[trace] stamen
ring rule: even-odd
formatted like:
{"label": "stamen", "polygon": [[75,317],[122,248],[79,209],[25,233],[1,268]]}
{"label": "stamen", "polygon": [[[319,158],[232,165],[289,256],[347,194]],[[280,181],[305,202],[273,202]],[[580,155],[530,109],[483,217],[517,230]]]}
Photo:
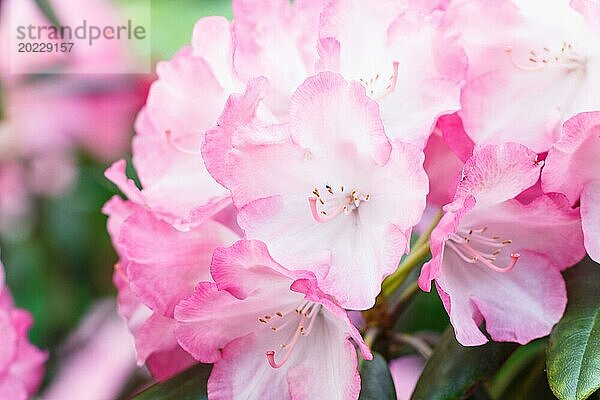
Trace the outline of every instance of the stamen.
{"label": "stamen", "polygon": [[317,198],[308,198],[309,203],[313,218],[318,222],[321,223],[329,222],[330,221],[340,214],[344,212],[345,208],[349,203],[349,200],[343,203],[331,213],[329,214],[324,211],[319,212],[316,204]]}
{"label": "stamen", "polygon": [[[460,236],[460,232],[450,234],[445,244],[451,249],[466,263],[473,264],[480,263],[496,272],[505,273],[511,271],[515,267],[520,255],[517,253],[510,254],[511,260],[507,266],[503,267],[499,267],[494,264],[498,255],[501,253],[501,249],[512,242],[511,240],[502,240],[498,235],[490,239],[476,232],[484,232],[486,228],[480,230],[472,229],[464,236]],[[491,254],[477,249],[472,246],[476,244],[490,248],[496,248]]]}
{"label": "stamen", "polygon": [[[539,71],[544,69],[545,67],[541,65],[537,66],[525,66],[520,64],[516,61],[514,56],[512,47],[508,47],[505,51],[509,55],[511,63],[518,69],[525,71]],[[530,57],[530,61],[533,63],[537,63],[537,60],[532,60]]]}
{"label": "stamen", "polygon": [[172,131],[170,130],[166,130],[165,133],[166,138],[168,143],[176,150],[184,154],[189,155],[197,156],[201,156],[201,151],[197,151],[186,149],[180,146],[174,142],[172,135]]}
{"label": "stamen", "polygon": [[304,329],[303,325],[306,319],[306,316],[301,316],[299,324],[290,343],[283,346],[288,349],[287,350],[283,359],[278,363],[275,359],[275,351],[271,350],[266,352],[266,356],[271,367],[275,369],[279,368],[285,364],[289,359],[295,346],[296,345],[301,334]]}

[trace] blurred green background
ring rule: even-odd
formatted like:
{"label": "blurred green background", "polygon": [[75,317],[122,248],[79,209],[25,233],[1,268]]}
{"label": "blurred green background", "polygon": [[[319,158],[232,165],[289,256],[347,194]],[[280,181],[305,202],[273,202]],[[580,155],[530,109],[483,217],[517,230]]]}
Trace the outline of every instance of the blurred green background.
{"label": "blurred green background", "polygon": [[[0,245],[2,260],[6,268],[7,282],[18,306],[30,310],[35,320],[29,336],[34,344],[50,352],[45,381],[49,382],[56,371],[57,361],[55,351],[76,326],[95,300],[117,294],[112,282],[113,265],[117,259],[106,230],[106,218],[100,211],[103,205],[118,190],[104,178],[103,173],[109,163],[101,164],[81,150],[76,156],[78,161],[78,178],[70,191],[58,198],[35,198],[31,217],[31,227],[16,237],[0,237]],[[229,0],[151,0],[151,38],[153,63],[172,57],[182,46],[189,44],[193,27],[197,20],[206,15],[221,15],[231,18],[231,6]],[[125,8],[125,15],[132,16],[149,0],[118,0],[115,4]]]}

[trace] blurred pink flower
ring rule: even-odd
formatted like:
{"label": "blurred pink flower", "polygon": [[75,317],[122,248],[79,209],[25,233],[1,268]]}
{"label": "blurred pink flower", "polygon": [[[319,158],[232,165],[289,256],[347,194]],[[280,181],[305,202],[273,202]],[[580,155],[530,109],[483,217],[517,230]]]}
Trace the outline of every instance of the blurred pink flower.
{"label": "blurred pink flower", "polygon": [[197,285],[194,295],[184,300],[176,307],[175,316],[179,323],[176,334],[180,344],[200,361],[215,363],[208,384],[208,392],[211,399],[283,399],[302,398],[357,399],[360,388],[360,378],[357,368],[357,352],[350,338],[356,343],[364,359],[371,359],[372,355],[342,308],[320,290],[312,273],[298,271],[290,272],[272,260],[264,244],[257,241],[239,241],[231,247],[216,249],[210,271],[216,283],[204,282]]}
{"label": "blurred pink flower", "polygon": [[[132,51],[125,45],[124,41],[103,39],[95,41],[93,46],[79,46],[75,45],[69,53],[54,52],[20,53],[16,56],[0,58],[0,77],[11,85],[31,73],[42,73],[58,69],[67,73],[90,74],[108,71],[123,71],[127,65],[135,62]],[[95,25],[100,27],[123,25],[121,12],[115,2],[103,0],[89,0],[85,1],[71,0],[48,0],[62,26],[74,28],[82,25],[85,19],[87,26]],[[0,23],[0,43],[4,49],[11,49],[10,37],[15,35],[12,29],[16,26],[48,26],[49,22],[43,14],[34,0],[5,0],[1,2]],[[39,40],[31,39],[30,41],[46,42],[45,37]]]}
{"label": "blurred pink flower", "polygon": [[397,400],[410,400],[415,387],[422,372],[425,366],[426,360],[422,356],[414,355],[404,356],[391,360],[389,366],[395,388]]}
{"label": "blurred pink flower", "polygon": [[438,10],[439,5],[429,1],[425,2],[379,1],[373,4],[357,0],[327,0],[321,17],[319,49],[319,69],[337,71],[347,79],[360,81],[369,96],[379,103],[383,123],[387,134],[392,138],[415,144],[423,148],[439,116],[452,113],[460,109],[459,100],[467,65],[465,54],[459,44],[459,37],[451,22],[442,11]]}
{"label": "blurred pink flower", "polygon": [[537,182],[542,164],[536,154],[522,145],[508,143],[500,146],[486,146],[476,151],[466,163],[453,202],[444,207],[445,214],[431,236],[432,260],[424,265],[419,280],[420,287],[428,292],[431,288],[431,281],[435,280],[439,294],[448,312],[458,340],[462,345],[479,345],[488,341],[479,328],[484,319],[486,329],[493,340],[526,343],[533,339],[546,335],[562,315],[567,301],[565,286],[560,271],[577,263],[585,254],[578,210],[572,209],[563,195],[543,195],[525,205],[513,198]]}
{"label": "blurred pink flower", "polygon": [[462,109],[460,113],[468,133],[478,145],[499,144],[509,141],[521,143],[538,152],[547,151],[558,136],[560,123],[579,112],[600,110],[600,93],[594,89],[600,86],[600,41],[590,39],[600,35],[600,7],[597,2],[572,1],[574,8],[566,1],[526,0],[458,0],[450,2],[448,14],[462,34],[462,44],[469,58],[468,78],[461,99]]}
{"label": "blurred pink flower", "polygon": [[136,366],[133,340],[124,322],[116,313],[113,300],[96,303],[76,330],[67,340],[64,346],[69,355],[59,362],[59,369],[50,386],[41,397],[46,400],[58,400],[75,399],[98,400],[114,399],[119,395]]}
{"label": "blurred pink flower", "polygon": [[315,272],[321,288],[333,296],[347,309],[364,309],[373,306],[382,279],[393,271],[407,247],[411,229],[418,221],[424,208],[427,189],[427,178],[422,166],[423,154],[417,147],[397,142],[392,145],[385,134],[376,103],[366,96],[364,88],[356,83],[348,83],[338,74],[327,72],[308,78],[298,89],[290,101],[289,122],[281,124],[265,124],[255,116],[256,105],[266,89],[264,79],[249,83],[247,95],[231,98],[219,122],[219,126],[208,133],[203,150],[205,164],[216,180],[231,190],[235,204],[240,210],[238,222],[248,238],[265,241],[276,261],[295,269],[307,269]]}
{"label": "blurred pink flower", "polygon": [[564,123],[560,140],[554,144],[553,148],[549,152],[542,175],[542,186],[545,191],[565,193],[572,205],[580,201],[582,222],[586,249],[591,258],[600,263],[600,112],[580,113]]}
{"label": "blurred pink flower", "polygon": [[44,371],[44,363],[47,357],[45,353],[38,349],[29,342],[27,337],[28,331],[32,324],[32,317],[28,312],[14,307],[11,294],[5,284],[4,266],[0,262],[0,338],[2,338],[2,346],[0,346],[0,398],[14,400],[26,400],[35,393],[42,380]]}

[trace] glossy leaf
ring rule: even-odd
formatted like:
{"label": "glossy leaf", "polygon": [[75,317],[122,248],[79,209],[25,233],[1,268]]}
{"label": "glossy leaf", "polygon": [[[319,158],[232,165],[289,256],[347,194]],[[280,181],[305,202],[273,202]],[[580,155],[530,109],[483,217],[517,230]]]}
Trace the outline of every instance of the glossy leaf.
{"label": "glossy leaf", "polygon": [[206,387],[211,368],[207,365],[200,364],[166,381],[154,385],[144,390],[140,393],[132,397],[132,400],[207,400]]}
{"label": "glossy leaf", "polygon": [[561,320],[555,327],[550,337],[547,355],[547,362],[548,378],[550,386],[557,397],[562,400],[581,400],[587,398],[600,388],[600,291],[598,285],[600,281],[600,266],[590,261],[586,260],[565,273],[569,301],[565,314]]}
{"label": "glossy leaf", "polygon": [[417,400],[452,400],[465,398],[469,394],[473,392],[478,384],[492,376],[516,348],[516,344],[491,342],[482,346],[474,347],[464,347],[457,342],[454,336],[454,332],[450,326],[444,333],[427,363],[414,391],[412,399]]}
{"label": "glossy leaf", "polygon": [[396,400],[395,388],[387,362],[381,355],[374,353],[374,358],[370,361],[365,361],[361,364],[360,371],[362,385],[359,400]]}

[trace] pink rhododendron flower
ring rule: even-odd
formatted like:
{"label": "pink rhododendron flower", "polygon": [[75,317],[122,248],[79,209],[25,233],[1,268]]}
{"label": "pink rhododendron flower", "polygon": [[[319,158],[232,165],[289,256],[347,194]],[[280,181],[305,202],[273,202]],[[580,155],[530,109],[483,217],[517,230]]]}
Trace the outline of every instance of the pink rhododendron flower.
{"label": "pink rhododendron flower", "polygon": [[[309,78],[298,89],[290,101],[289,123],[268,125],[255,118],[256,100],[262,96],[264,81],[255,81],[244,97],[231,99],[217,128],[209,132],[203,149],[204,159],[209,170],[218,181],[231,190],[235,204],[240,210],[237,222],[249,238],[264,241],[275,260],[291,268],[314,270],[319,280],[321,288],[331,294],[346,308],[363,309],[372,306],[383,278],[394,270],[407,247],[411,229],[418,221],[424,208],[427,189],[427,178],[422,166],[423,154],[417,147],[398,142],[393,144],[386,137],[376,103],[366,96],[364,88],[357,83],[348,83],[338,74],[327,72]],[[331,266],[325,275],[318,266]]]}
{"label": "pink rhododendron flower", "polygon": [[320,2],[300,1],[293,4],[276,0],[235,0],[233,6],[235,23],[231,26],[224,17],[211,17],[200,20],[195,26],[191,46],[183,49],[170,61],[160,63],[157,67],[158,81],[152,86],[145,110],[139,115],[136,127],[137,134],[133,143],[133,161],[141,181],[146,204],[163,219],[185,230],[219,212],[231,204],[229,193],[211,177],[203,166],[200,148],[205,132],[215,124],[229,95],[243,91],[244,83],[258,76],[266,76],[272,83],[271,93],[264,101],[272,108],[263,110],[265,115],[285,117],[290,97],[296,88],[314,69]]}
{"label": "pink rhododendron flower", "polygon": [[560,319],[566,304],[565,284],[559,271],[576,263],[584,256],[583,241],[578,210],[571,209],[565,198],[559,195],[544,195],[525,205],[513,198],[538,181],[542,163],[537,161],[537,155],[522,145],[510,143],[498,146],[487,146],[477,150],[467,162],[453,202],[443,207],[446,213],[431,235],[432,260],[424,265],[419,280],[422,289],[429,291],[433,279],[455,329],[457,340],[464,345],[480,345],[488,340],[479,327],[484,320],[487,332],[495,341],[512,341],[523,343],[548,334],[553,325]]}
{"label": "pink rhododendron flower", "polygon": [[14,307],[11,294],[5,284],[4,266],[0,263],[0,338],[2,338],[2,346],[0,346],[0,398],[14,400],[25,400],[35,393],[42,380],[44,369],[43,365],[47,357],[45,353],[39,350],[28,341],[27,335],[32,322],[32,317],[28,312]]}
{"label": "pink rhododendron flower", "polygon": [[137,359],[139,364],[146,363],[153,375],[160,379],[165,379],[188,367],[193,361],[178,345],[173,334],[175,323],[173,316],[174,307],[182,299],[192,294],[195,286],[198,282],[210,279],[209,268],[212,253],[215,248],[233,243],[239,236],[223,225],[211,219],[206,220],[200,225],[186,232],[179,231],[169,224],[159,219],[139,203],[141,194],[132,181],[127,181],[124,174],[124,162],[119,162],[107,171],[107,176],[114,180],[132,200],[126,201],[116,196],[105,205],[104,212],[109,215],[108,228],[120,258],[119,264],[115,269],[114,281],[119,291],[119,307],[121,315],[127,320],[136,340]]}
{"label": "pink rhododendron flower", "polygon": [[389,364],[390,372],[394,383],[397,400],[410,400],[419,378],[425,366],[426,361],[422,356],[416,355],[411,355],[409,356],[403,356],[392,360]]}
{"label": "pink rhododendron flower", "polygon": [[360,378],[357,368],[357,356],[354,344],[358,345],[364,358],[371,359],[372,355],[343,309],[338,306],[333,299],[319,290],[313,273],[288,271],[272,259],[263,243],[256,241],[239,241],[231,247],[216,249],[210,270],[215,282],[203,282],[197,286],[194,295],[184,300],[176,307],[175,316],[180,324],[176,332],[180,344],[200,361],[215,363],[208,384],[208,394],[211,399],[308,399],[316,398],[339,399],[357,399],[360,388]]}
{"label": "pink rhododendron flower", "polygon": [[600,112],[591,112],[577,115],[564,123],[560,140],[554,144],[548,155],[542,175],[543,190],[547,191],[564,193],[572,204],[576,203],[579,198],[581,209],[582,224],[587,252],[595,261],[600,262],[600,160],[598,156],[600,152]]}
{"label": "pink rhododendron flower", "polygon": [[382,119],[387,133],[393,139],[399,139],[423,147],[434,127],[438,116],[451,113],[460,109],[459,98],[466,68],[466,57],[459,44],[457,33],[443,12],[435,9],[440,6],[432,2],[413,2],[379,1],[374,4],[355,0],[328,0],[325,5],[321,20],[319,49],[320,57],[320,68],[340,72],[345,78],[360,81],[369,96],[378,102],[381,108]]}
{"label": "pink rhododendron flower", "polygon": [[463,36],[463,46],[469,58],[468,79],[461,98],[462,109],[460,113],[468,133],[477,144],[498,144],[509,141],[519,142],[538,152],[548,151],[557,136],[559,123],[580,112],[600,109],[600,94],[594,89],[600,86],[600,41],[591,39],[600,36],[600,7],[597,2],[573,1],[574,8],[570,6],[568,1],[522,0],[483,1],[477,0],[457,0],[450,3],[448,12]]}

